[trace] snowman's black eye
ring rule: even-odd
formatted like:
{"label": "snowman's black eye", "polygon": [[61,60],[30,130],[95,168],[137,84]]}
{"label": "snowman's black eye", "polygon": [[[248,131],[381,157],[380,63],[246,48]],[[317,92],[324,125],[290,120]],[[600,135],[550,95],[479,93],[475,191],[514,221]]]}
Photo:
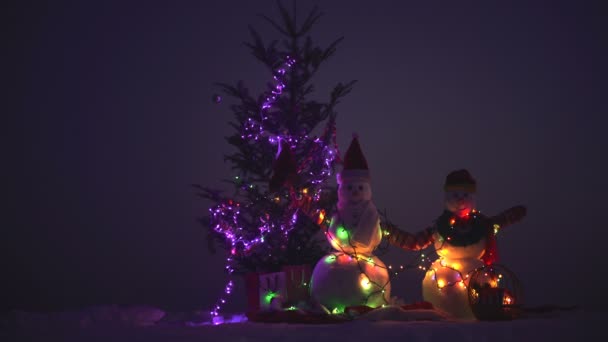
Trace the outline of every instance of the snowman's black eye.
{"label": "snowman's black eye", "polygon": [[359,191],[362,191],[363,190],[363,186],[361,185],[359,185],[358,188]]}
{"label": "snowman's black eye", "polygon": [[349,191],[352,190],[352,185],[348,185],[347,188]]}

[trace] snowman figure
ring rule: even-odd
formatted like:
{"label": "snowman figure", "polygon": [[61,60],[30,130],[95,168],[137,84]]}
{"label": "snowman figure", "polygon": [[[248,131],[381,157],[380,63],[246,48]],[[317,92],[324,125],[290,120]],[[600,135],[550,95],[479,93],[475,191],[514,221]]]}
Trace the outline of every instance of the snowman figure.
{"label": "snowman figure", "polygon": [[326,232],[326,237],[335,251],[321,258],[313,270],[311,282],[311,297],[333,313],[341,313],[346,307],[363,305],[377,307],[387,303],[390,296],[390,286],[388,270],[384,263],[372,253],[380,243],[382,236],[378,212],[372,200],[371,178],[366,159],[361,150],[357,136],[354,137],[345,155],[343,171],[337,175],[338,189],[338,197],[337,212],[332,216],[330,225]]}
{"label": "snowman figure", "polygon": [[[423,249],[432,244],[439,258],[429,267],[422,284],[423,298],[439,309],[458,319],[475,319],[470,307],[467,288],[470,274],[480,266],[493,264],[497,259],[495,235],[499,229],[521,220],[526,214],[526,208],[522,206],[513,207],[494,217],[486,217],[475,209],[476,182],[466,169],[451,172],[447,177],[444,185],[445,195],[445,210],[432,226],[416,234],[410,234],[392,227],[388,228],[389,242],[404,249],[415,250]],[[486,279],[489,286],[497,286],[496,279]]]}

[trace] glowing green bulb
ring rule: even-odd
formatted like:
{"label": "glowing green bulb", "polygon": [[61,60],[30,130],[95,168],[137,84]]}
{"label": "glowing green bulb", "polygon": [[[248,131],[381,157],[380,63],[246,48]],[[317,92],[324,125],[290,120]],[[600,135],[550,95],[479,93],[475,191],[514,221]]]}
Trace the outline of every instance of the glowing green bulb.
{"label": "glowing green bulb", "polygon": [[344,227],[340,226],[337,230],[337,237],[342,240],[348,239],[349,236],[348,232]]}
{"label": "glowing green bulb", "polygon": [[332,310],[332,314],[340,314],[344,312],[344,306],[338,306],[336,307]]}
{"label": "glowing green bulb", "polygon": [[285,309],[287,311],[292,311],[297,310],[297,307],[295,306],[291,306]]}
{"label": "glowing green bulb", "polygon": [[266,303],[266,304],[270,304],[273,298],[275,298],[277,295],[277,293],[272,291],[270,291],[265,295],[264,299]]}
{"label": "glowing green bulb", "polygon": [[334,262],[336,260],[336,256],[334,255],[330,255],[325,258],[325,263],[329,264]]}

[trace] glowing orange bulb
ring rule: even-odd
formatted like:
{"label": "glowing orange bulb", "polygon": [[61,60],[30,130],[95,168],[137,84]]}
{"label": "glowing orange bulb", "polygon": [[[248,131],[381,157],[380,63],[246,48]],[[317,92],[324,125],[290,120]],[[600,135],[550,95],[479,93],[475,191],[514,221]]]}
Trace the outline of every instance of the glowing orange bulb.
{"label": "glowing orange bulb", "polygon": [[317,222],[317,224],[321,224],[325,218],[325,211],[326,210],[322,209],[319,214]]}
{"label": "glowing orange bulb", "polygon": [[454,225],[456,221],[455,220],[453,217],[451,220],[450,218],[450,225]]}
{"label": "glowing orange bulb", "polygon": [[437,281],[437,284],[439,288],[441,288],[445,287],[445,281],[441,279]]}
{"label": "glowing orange bulb", "polygon": [[309,189],[306,188],[302,189],[302,193],[305,194],[309,193],[308,192],[308,190]]}

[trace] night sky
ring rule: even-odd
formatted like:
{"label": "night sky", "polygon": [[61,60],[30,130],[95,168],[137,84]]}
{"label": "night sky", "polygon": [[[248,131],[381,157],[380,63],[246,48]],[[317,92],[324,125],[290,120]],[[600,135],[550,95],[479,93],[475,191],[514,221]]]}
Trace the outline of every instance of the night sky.
{"label": "night sky", "polygon": [[[225,283],[222,251],[212,256],[207,249],[206,233],[196,220],[210,205],[196,197],[190,183],[222,186],[221,179],[232,174],[222,155],[233,151],[223,138],[231,133],[229,102],[212,103],[213,83],[243,81],[256,93],[272,78],[241,43],[249,39],[247,24],[256,26],[268,42],[278,37],[257,14],[279,15],[273,1],[142,1],[137,4],[120,1],[39,2],[5,8],[6,48],[3,130],[2,281],[0,299],[4,309],[59,310],[98,304],[149,304],[172,310],[207,309],[215,302]],[[491,215],[518,203],[528,206],[527,218],[497,235],[501,260],[523,280],[527,304],[579,305],[596,309],[608,308],[603,266],[608,214],[606,153],[608,50],[606,7],[598,2],[521,1],[479,2],[347,1],[323,1],[324,16],[311,34],[322,47],[341,36],[346,36],[333,58],[320,69],[315,98],[327,100],[329,89],[339,81],[359,80],[354,90],[338,107],[338,143],[344,152],[354,131],[358,133],[373,176],[374,203],[404,230],[415,232],[426,226],[443,211],[443,183],[448,171],[466,167],[478,181],[478,210]],[[422,271],[410,271],[393,282],[393,295],[419,301]],[[393,266],[411,260],[416,255],[392,248],[382,259]],[[244,290],[239,279],[227,311],[245,311]],[[298,1],[298,12],[302,15],[318,1]]]}

